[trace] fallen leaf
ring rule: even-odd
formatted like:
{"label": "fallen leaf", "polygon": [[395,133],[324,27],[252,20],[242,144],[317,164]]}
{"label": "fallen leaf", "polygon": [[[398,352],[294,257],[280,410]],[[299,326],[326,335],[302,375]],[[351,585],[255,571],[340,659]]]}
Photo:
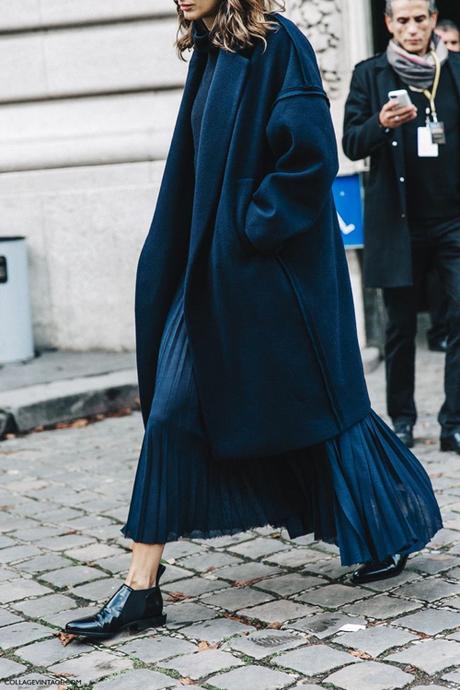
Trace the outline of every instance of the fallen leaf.
{"label": "fallen leaf", "polygon": [[183,685],[187,686],[188,685],[193,685],[196,683],[192,679],[188,677],[185,677],[180,679],[180,683]]}
{"label": "fallen leaf", "polygon": [[63,646],[67,646],[74,639],[78,637],[77,635],[68,633],[62,631],[58,633],[57,632],[56,636],[62,644]]}
{"label": "fallen leaf", "polygon": [[190,598],[189,596],[181,592],[168,592],[168,600],[175,602],[180,601],[182,601]]}
{"label": "fallen leaf", "polygon": [[213,644],[207,641],[202,640],[198,645],[198,650],[203,651],[211,649],[216,649],[218,648],[218,644]]}
{"label": "fallen leaf", "polygon": [[270,623],[267,627],[269,629],[273,629],[277,630],[281,629],[281,628],[283,624],[282,622],[272,622],[274,623]]}
{"label": "fallen leaf", "polygon": [[361,650],[353,650],[349,652],[352,656],[365,660],[371,660],[375,657],[373,657],[369,654]]}

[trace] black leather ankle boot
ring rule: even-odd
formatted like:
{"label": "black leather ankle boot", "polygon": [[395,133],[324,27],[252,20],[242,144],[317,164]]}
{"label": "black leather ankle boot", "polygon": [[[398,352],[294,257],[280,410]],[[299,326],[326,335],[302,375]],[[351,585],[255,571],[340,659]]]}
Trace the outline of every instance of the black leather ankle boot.
{"label": "black leather ankle boot", "polygon": [[351,582],[354,584],[364,584],[370,582],[381,580],[396,576],[401,573],[404,569],[408,559],[407,555],[395,554],[380,562],[372,562],[361,565],[351,576]]}
{"label": "black leather ankle boot", "polygon": [[159,581],[165,570],[165,566],[160,564],[158,570],[155,586],[147,589],[137,590],[125,584],[120,587],[96,614],[68,622],[65,628],[66,633],[74,634],[96,639],[105,639],[111,637],[120,631],[126,628],[138,630],[164,625],[166,621],[166,616],[163,612],[163,602],[161,592],[159,588]]}

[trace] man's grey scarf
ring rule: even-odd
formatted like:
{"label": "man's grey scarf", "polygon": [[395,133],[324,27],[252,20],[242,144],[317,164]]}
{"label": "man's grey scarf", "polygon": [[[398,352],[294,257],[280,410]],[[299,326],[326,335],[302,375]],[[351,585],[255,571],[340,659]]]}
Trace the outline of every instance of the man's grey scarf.
{"label": "man's grey scarf", "polygon": [[[389,63],[404,83],[418,89],[429,89],[432,85],[435,77],[436,67],[434,57],[429,52],[425,55],[421,56],[408,52],[392,39],[389,43],[386,54]],[[429,49],[435,51],[442,65],[448,60],[448,49],[443,40],[434,33]]]}

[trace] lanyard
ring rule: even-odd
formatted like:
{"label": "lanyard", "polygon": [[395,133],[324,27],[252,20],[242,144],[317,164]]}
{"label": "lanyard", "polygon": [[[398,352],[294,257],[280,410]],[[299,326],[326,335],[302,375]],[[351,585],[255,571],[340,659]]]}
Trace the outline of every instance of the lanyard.
{"label": "lanyard", "polygon": [[434,50],[430,51],[435,63],[435,75],[433,83],[432,90],[424,89],[419,89],[415,87],[409,87],[413,90],[423,93],[430,103],[430,107],[433,120],[433,122],[438,123],[435,101],[440,81],[441,71],[441,63],[439,58],[436,52]]}

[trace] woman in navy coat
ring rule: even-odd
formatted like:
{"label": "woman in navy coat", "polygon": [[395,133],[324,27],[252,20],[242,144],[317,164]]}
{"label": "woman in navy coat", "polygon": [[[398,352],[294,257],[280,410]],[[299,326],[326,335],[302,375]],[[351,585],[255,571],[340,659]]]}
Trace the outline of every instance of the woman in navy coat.
{"label": "woman in navy coat", "polygon": [[314,52],[305,36],[267,0],[180,0],[178,51],[194,50],[151,227],[139,259],[136,289],[137,365],[145,434],[123,535],[133,540],[133,558],[126,581],[96,615],[68,623],[65,631],[92,637],[107,637],[127,626],[152,626],[164,623],[159,579],[165,567],[159,564],[165,542],[184,537],[215,537],[266,525],[285,527],[292,538],[307,534],[339,546],[342,565],[362,563],[351,578],[356,584],[394,575],[403,569],[408,554],[423,547],[443,525],[429,478],[420,463],[370,407],[359,350],[348,269],[331,190],[338,168],[336,139]]}

